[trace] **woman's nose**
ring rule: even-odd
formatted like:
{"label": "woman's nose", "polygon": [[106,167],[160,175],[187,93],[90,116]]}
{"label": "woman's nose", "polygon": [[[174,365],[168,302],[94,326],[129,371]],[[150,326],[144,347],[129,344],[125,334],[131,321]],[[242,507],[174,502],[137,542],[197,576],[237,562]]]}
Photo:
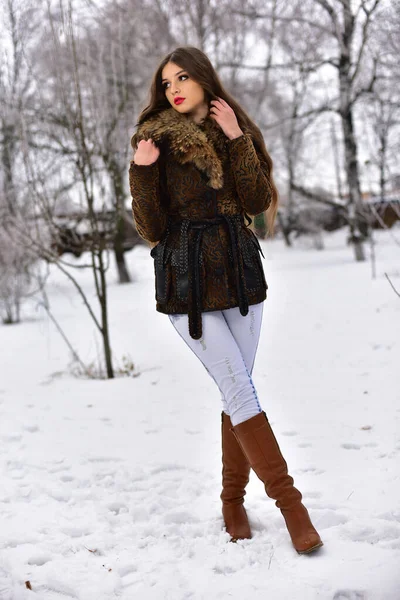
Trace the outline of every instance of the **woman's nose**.
{"label": "woman's nose", "polygon": [[172,88],[171,91],[172,94],[175,95],[179,92],[179,88],[176,84],[172,84],[171,87]]}

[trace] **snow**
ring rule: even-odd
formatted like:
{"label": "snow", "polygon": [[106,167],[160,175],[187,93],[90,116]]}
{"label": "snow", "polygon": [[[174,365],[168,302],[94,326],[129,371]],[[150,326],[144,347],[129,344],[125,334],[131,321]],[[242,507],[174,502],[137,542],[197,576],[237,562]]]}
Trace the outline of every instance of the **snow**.
{"label": "snow", "polygon": [[[152,258],[142,245],[127,254],[134,284],[118,286],[113,265],[109,274],[110,323],[115,360],[120,365],[124,354],[132,359],[139,375],[102,381],[78,379],[69,372],[70,352],[45,312],[30,304],[25,309],[25,321],[18,326],[0,326],[0,484],[0,600],[212,600],[216,599],[327,600],[398,600],[400,596],[400,511],[399,498],[400,412],[398,378],[400,302],[383,273],[400,289],[398,230],[376,232],[377,278],[372,280],[370,262],[356,263],[342,231],[325,235],[326,250],[319,251],[298,240],[294,249],[286,249],[281,240],[262,242],[269,291],[253,377],[261,402],[313,520],[325,544],[317,554],[300,557],[293,548],[279,510],[265,494],[261,483],[253,473],[245,500],[254,538],[232,544],[223,528],[221,509],[220,395],[213,381],[176,333],[166,316],[155,312]],[[63,275],[53,269],[48,288],[52,312],[85,362],[95,360],[101,344],[78,296]],[[86,291],[94,298],[90,273],[77,273]]]}

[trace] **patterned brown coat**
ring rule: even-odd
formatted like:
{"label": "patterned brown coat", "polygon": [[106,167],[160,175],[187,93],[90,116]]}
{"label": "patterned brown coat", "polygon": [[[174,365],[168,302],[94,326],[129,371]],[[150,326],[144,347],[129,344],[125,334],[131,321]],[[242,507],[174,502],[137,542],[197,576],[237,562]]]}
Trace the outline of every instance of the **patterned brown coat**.
{"label": "patterned brown coat", "polygon": [[[133,213],[138,233],[150,243],[162,241],[150,251],[157,262],[158,249],[164,245],[161,263],[164,270],[161,287],[156,275],[156,309],[165,314],[190,313],[193,299],[190,292],[193,275],[189,269],[189,298],[183,298],[179,291],[179,260],[182,238],[179,228],[172,226],[185,220],[211,220],[220,215],[256,215],[266,210],[271,202],[271,189],[268,166],[261,152],[257,150],[249,132],[231,141],[209,116],[200,124],[169,107],[141,124],[130,142],[134,150],[141,139],[152,139],[160,147],[160,158],[148,167],[130,162],[129,177]],[[265,300],[267,286],[259,253],[260,247],[254,235],[239,216],[237,243],[239,260],[234,260],[229,228],[225,222],[206,228],[202,233],[199,265],[201,284],[201,312],[226,309],[240,305],[238,278],[241,273],[245,282],[247,301],[249,305]],[[196,232],[188,230],[189,249]],[[201,337],[201,331],[191,332],[193,337]]]}

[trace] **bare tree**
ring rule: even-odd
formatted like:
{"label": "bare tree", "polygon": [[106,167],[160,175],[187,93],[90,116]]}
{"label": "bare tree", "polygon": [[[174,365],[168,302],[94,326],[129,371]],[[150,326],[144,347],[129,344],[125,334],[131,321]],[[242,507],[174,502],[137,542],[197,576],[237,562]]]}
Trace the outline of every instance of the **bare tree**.
{"label": "bare tree", "polygon": [[365,260],[363,244],[368,232],[367,222],[361,196],[356,134],[354,130],[354,107],[358,99],[365,93],[372,92],[376,78],[377,57],[371,57],[371,72],[366,74],[366,56],[369,40],[372,18],[378,7],[380,0],[360,0],[358,6],[355,11],[350,0],[343,0],[335,6],[329,4],[327,0],[314,0],[323,10],[327,16],[331,35],[336,45],[336,59],[332,61],[338,72],[339,90],[339,106],[338,110],[341,120],[346,160],[345,167],[349,192],[349,212],[351,232],[351,240],[354,244],[356,260]]}
{"label": "bare tree", "polygon": [[373,136],[368,136],[370,155],[368,162],[368,169],[375,167],[378,173],[380,197],[382,202],[392,186],[398,173],[398,157],[400,149],[400,71],[398,58],[400,50],[400,2],[396,1],[387,6],[380,13],[374,24],[374,44],[379,63],[379,85],[363,104],[362,108],[368,117],[366,123]]}
{"label": "bare tree", "polygon": [[118,0],[118,2],[107,3],[100,9],[96,6],[90,11],[87,25],[82,32],[80,43],[81,54],[79,58],[83,69],[82,86],[89,99],[91,117],[93,121],[93,128],[89,130],[94,152],[102,159],[108,179],[108,186],[115,217],[114,249],[120,282],[128,282],[130,278],[124,259],[126,222],[127,217],[125,204],[128,154],[127,150],[131,151],[129,139],[141,107],[145,100],[144,93],[149,87],[150,77],[159,58],[159,54],[167,51],[167,41],[173,40],[168,15],[155,9],[161,3],[150,2],[145,5],[139,0]]}
{"label": "bare tree", "polygon": [[316,36],[320,36],[319,52],[309,57],[306,65],[300,51],[300,57],[288,63],[285,59],[279,64],[270,63],[269,68],[279,70],[291,69],[298,64],[314,72],[326,73],[326,67],[335,69],[337,76],[336,96],[325,98],[320,94],[316,94],[319,104],[299,114],[296,118],[303,118],[312,113],[322,113],[328,111],[338,112],[341,124],[345,159],[344,161],[349,198],[348,205],[350,228],[350,239],[354,245],[356,260],[365,260],[365,256],[363,243],[368,235],[368,225],[361,196],[356,134],[354,128],[354,112],[356,104],[363,95],[372,92],[377,78],[377,57],[372,53],[370,44],[372,24],[381,0],[359,0],[356,5],[349,0],[341,0],[332,4],[325,0],[298,1],[289,4],[280,1],[278,12],[272,0],[266,3],[254,0],[239,11],[251,21],[272,20],[301,28],[311,39]]}
{"label": "bare tree", "polygon": [[2,26],[2,36],[0,40],[0,49],[2,56],[2,67],[0,71],[0,247],[0,310],[4,324],[19,323],[21,315],[22,302],[42,286],[45,279],[40,262],[40,257],[29,247],[19,243],[15,235],[15,222],[20,218],[24,219],[28,213],[25,198],[24,183],[21,179],[21,139],[20,116],[25,110],[34,92],[34,88],[24,56],[31,51],[35,42],[35,33],[40,17],[32,2],[28,1],[22,3],[15,0],[7,0],[1,8],[0,15]]}
{"label": "bare tree", "polygon": [[370,118],[370,126],[372,130],[372,141],[370,151],[370,157],[367,163],[368,168],[375,166],[379,173],[379,193],[381,201],[383,202],[389,189],[389,185],[391,181],[391,166],[396,169],[398,161],[398,157],[399,145],[398,140],[400,121],[400,106],[397,106],[390,98],[384,97],[380,89],[365,108],[366,112]]}
{"label": "bare tree", "polygon": [[[293,67],[289,69],[282,69],[280,79],[282,83],[280,90],[275,92],[276,96],[272,104],[274,117],[278,120],[278,125],[271,131],[276,131],[280,138],[283,149],[282,161],[287,171],[287,195],[285,207],[285,216],[281,208],[279,215],[281,228],[287,245],[291,245],[290,235],[292,231],[300,229],[305,232],[304,220],[300,225],[296,204],[301,204],[302,195],[298,194],[297,186],[306,161],[305,157],[310,154],[308,150],[312,142],[313,131],[309,134],[307,139],[307,132],[316,122],[320,118],[320,114],[311,110],[310,96],[312,99],[315,82],[313,78],[314,70],[309,67],[310,61],[318,59],[321,34],[311,37],[298,28],[289,28],[286,23],[278,22],[276,29],[280,44],[280,50],[284,52],[285,61]],[[315,232],[317,226],[310,219],[310,231]],[[310,112],[305,117],[297,118],[303,112]],[[273,14],[272,20],[276,19],[278,15]]]}
{"label": "bare tree", "polygon": [[7,0],[1,10],[0,17],[2,24],[2,36],[0,40],[0,49],[2,56],[2,63],[0,71],[0,167],[1,203],[0,208],[6,207],[10,215],[16,214],[18,207],[18,153],[20,152],[19,117],[33,91],[32,81],[24,63],[24,53],[29,52],[33,41],[33,34],[38,22],[38,15],[35,11],[32,2],[26,2],[22,4],[16,0]]}
{"label": "bare tree", "polygon": [[[101,336],[107,377],[111,379],[114,375],[108,317],[107,272],[109,261],[98,213],[104,203],[98,201],[101,169],[93,147],[93,114],[90,109],[90,100],[82,83],[83,73],[79,54],[81,50],[77,33],[77,23],[71,0],[60,4],[61,12],[56,15],[48,2],[47,28],[41,41],[43,51],[51,52],[57,68],[50,78],[47,73],[37,70],[36,75],[43,86],[23,117],[23,133],[25,142],[24,155],[33,206],[32,213],[54,233],[54,209],[58,194],[66,188],[78,194],[88,216],[91,240],[89,262],[85,266],[91,268],[100,317],[98,317],[78,282],[66,264],[47,246],[37,239],[31,239],[45,259],[56,264],[70,280],[80,294],[89,313]],[[63,167],[63,176],[57,182],[54,171],[54,162]],[[49,163],[48,172],[43,167],[45,162]],[[71,179],[71,184],[66,184],[67,174]],[[53,188],[58,191],[54,197]]]}

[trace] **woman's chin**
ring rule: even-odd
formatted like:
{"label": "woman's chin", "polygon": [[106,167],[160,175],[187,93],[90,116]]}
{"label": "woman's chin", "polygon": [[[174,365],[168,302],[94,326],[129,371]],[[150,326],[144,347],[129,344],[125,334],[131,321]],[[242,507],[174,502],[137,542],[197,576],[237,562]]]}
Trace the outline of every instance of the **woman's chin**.
{"label": "woman's chin", "polygon": [[186,107],[181,106],[183,105],[172,105],[174,109],[175,110],[180,113],[188,113],[189,111],[190,110]]}

